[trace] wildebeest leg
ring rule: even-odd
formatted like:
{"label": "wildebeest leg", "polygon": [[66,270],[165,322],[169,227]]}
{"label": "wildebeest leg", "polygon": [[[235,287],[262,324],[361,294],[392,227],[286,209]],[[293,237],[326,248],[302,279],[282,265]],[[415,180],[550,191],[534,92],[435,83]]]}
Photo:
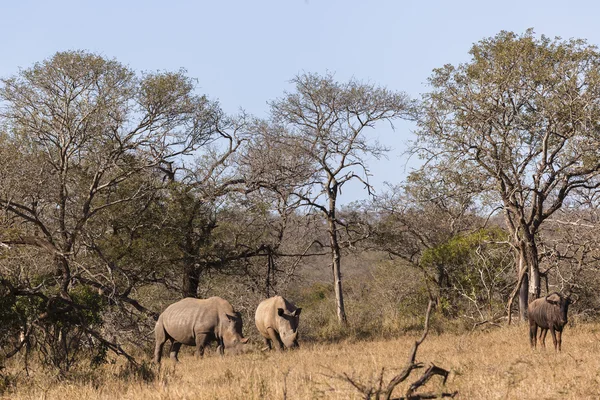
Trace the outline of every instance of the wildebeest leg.
{"label": "wildebeest leg", "polygon": [[173,340],[172,341],[169,354],[171,359],[178,362],[178,353],[180,349],[182,344]]}
{"label": "wildebeest leg", "polygon": [[558,351],[561,351],[562,335],[562,330],[557,330],[556,333],[557,335]]}
{"label": "wildebeest leg", "polygon": [[279,351],[283,350],[284,346],[283,343],[280,338],[278,333],[273,329],[268,327],[267,331],[272,342]]}
{"label": "wildebeest leg", "polygon": [[550,330],[553,340],[553,342],[554,346],[556,352],[557,350],[557,339],[555,330],[552,326],[550,329]]}
{"label": "wildebeest leg", "polygon": [[205,348],[209,341],[209,335],[207,334],[196,334],[196,339],[195,337],[196,345],[196,351],[195,353],[197,357],[201,358],[203,357]]}
{"label": "wildebeest leg", "polygon": [[530,322],[530,344],[532,349],[534,349],[536,348],[537,336],[537,332],[538,326],[534,322]]}
{"label": "wildebeest leg", "polygon": [[541,328],[540,333],[540,334],[539,338],[543,349],[545,349],[545,341],[548,330],[549,329],[543,328]]}

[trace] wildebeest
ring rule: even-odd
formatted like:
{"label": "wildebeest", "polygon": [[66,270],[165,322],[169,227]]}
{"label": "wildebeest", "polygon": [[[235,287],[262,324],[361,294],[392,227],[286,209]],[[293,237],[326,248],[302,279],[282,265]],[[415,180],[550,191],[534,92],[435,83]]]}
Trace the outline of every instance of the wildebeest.
{"label": "wildebeest", "polygon": [[263,336],[266,346],[265,350],[270,350],[272,342],[278,350],[283,350],[284,347],[290,349],[298,346],[298,332],[299,316],[301,312],[301,308],[296,307],[281,296],[275,296],[261,302],[257,308],[255,316],[255,323],[259,333]]}
{"label": "wildebeest", "polygon": [[219,297],[212,297],[207,299],[185,298],[171,305],[160,315],[155,328],[156,343],[154,357],[155,363],[160,363],[163,346],[168,339],[171,343],[170,357],[176,361],[181,344],[196,346],[196,354],[202,358],[205,346],[213,341],[217,342],[219,351],[222,356],[225,350],[235,353],[239,352],[248,340],[242,336],[242,319],[240,314],[235,311],[229,302]]}
{"label": "wildebeest", "polygon": [[537,299],[531,302],[528,307],[528,315],[530,327],[530,343],[532,348],[535,348],[537,343],[537,328],[541,327],[540,336],[541,345],[545,348],[545,340],[548,329],[551,332],[555,349],[561,351],[562,333],[563,327],[568,323],[567,315],[569,306],[572,302],[570,298],[557,292],[553,292],[545,297]]}

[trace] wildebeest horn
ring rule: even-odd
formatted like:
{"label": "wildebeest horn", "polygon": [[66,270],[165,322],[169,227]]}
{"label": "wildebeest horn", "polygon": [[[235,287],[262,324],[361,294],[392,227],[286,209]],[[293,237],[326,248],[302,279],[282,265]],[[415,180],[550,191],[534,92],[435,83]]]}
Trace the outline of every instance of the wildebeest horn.
{"label": "wildebeest horn", "polygon": [[550,303],[554,304],[558,304],[560,302],[561,298],[561,296],[556,292],[554,292],[548,295],[547,295],[545,299]]}
{"label": "wildebeest horn", "polygon": [[570,301],[571,299],[570,303],[573,304],[577,303],[578,299],[579,301],[580,296],[577,294],[571,294],[570,296],[569,294]]}

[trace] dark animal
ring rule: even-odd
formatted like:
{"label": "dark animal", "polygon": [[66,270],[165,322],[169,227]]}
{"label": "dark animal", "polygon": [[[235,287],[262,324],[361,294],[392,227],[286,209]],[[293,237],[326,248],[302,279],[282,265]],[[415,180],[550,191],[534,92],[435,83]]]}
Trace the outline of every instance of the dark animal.
{"label": "dark animal", "polygon": [[241,351],[248,340],[242,336],[242,319],[240,314],[236,313],[229,302],[219,297],[212,297],[207,299],[185,298],[171,305],[160,315],[155,328],[156,343],[154,357],[155,363],[160,363],[163,346],[168,339],[171,343],[170,358],[177,361],[178,352],[182,344],[196,347],[197,356],[203,357],[205,346],[215,340],[218,344],[218,350],[222,356],[225,350],[232,353],[237,353]]}
{"label": "dark animal", "polygon": [[540,326],[540,339],[542,347],[545,348],[545,340],[548,329],[551,332],[555,349],[557,351],[561,351],[562,335],[563,328],[568,323],[567,315],[569,306],[572,302],[570,298],[557,292],[548,295],[544,298],[537,299],[531,302],[528,307],[528,314],[530,329],[530,342],[532,348],[536,348],[537,330]]}
{"label": "dark animal", "polygon": [[263,336],[266,348],[262,350],[271,350],[271,342],[275,345],[278,350],[283,350],[284,347],[290,349],[299,346],[297,341],[298,333],[299,316],[301,312],[301,308],[296,307],[284,298],[280,296],[275,296],[261,302],[257,308],[255,316],[255,323],[259,333]]}

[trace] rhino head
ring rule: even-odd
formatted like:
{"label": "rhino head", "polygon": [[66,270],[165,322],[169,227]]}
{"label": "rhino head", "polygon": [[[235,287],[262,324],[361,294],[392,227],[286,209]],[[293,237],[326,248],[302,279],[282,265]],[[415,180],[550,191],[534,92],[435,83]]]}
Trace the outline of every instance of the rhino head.
{"label": "rhino head", "polygon": [[243,324],[241,314],[237,311],[234,315],[226,314],[227,318],[225,322],[221,333],[223,341],[224,347],[229,354],[238,354],[244,352],[246,343],[248,342],[248,338],[244,338],[242,332]]}
{"label": "rhino head", "polygon": [[292,312],[287,312],[282,308],[278,308],[277,311],[278,316],[277,318],[278,332],[285,347],[289,349],[298,347],[298,332],[299,318],[302,308],[297,308]]}

